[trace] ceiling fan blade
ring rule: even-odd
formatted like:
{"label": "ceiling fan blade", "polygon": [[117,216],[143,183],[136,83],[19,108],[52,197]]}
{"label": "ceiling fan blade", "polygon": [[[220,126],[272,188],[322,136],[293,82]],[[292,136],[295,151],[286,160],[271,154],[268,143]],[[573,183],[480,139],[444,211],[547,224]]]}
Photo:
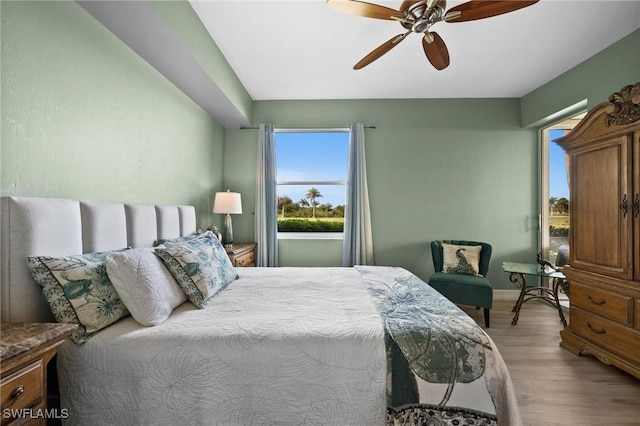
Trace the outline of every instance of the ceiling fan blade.
{"label": "ceiling fan blade", "polygon": [[375,49],[359,61],[353,68],[354,70],[358,70],[366,66],[376,60],[389,51],[407,37],[412,31],[407,31],[406,33],[395,36]]}
{"label": "ceiling fan blade", "polygon": [[458,22],[463,22],[487,18],[515,11],[522,8],[530,6],[538,2],[539,0],[533,1],[470,1],[454,7],[448,10],[444,16],[444,20],[451,23]]}
{"label": "ceiling fan blade", "polygon": [[429,32],[424,35],[422,41],[423,49],[430,63],[438,70],[442,70],[448,66],[450,62],[449,53],[445,43],[439,35],[435,32]]}
{"label": "ceiling fan blade", "polygon": [[378,5],[354,0],[327,0],[326,5],[334,9],[343,12],[365,17],[388,20],[393,20],[393,17],[403,17],[403,13],[393,9]]}

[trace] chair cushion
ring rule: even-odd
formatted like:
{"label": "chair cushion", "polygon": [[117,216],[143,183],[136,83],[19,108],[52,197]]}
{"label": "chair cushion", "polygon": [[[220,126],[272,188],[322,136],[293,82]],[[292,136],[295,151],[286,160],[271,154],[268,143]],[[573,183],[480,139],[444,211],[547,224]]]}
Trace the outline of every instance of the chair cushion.
{"label": "chair cushion", "polygon": [[453,302],[456,303],[487,308],[492,308],[493,290],[489,281],[485,277],[460,274],[453,274],[440,272],[436,272],[429,278],[429,285]]}
{"label": "chair cushion", "polygon": [[429,280],[429,284],[433,283],[437,283],[441,282],[448,283],[459,285],[464,285],[476,287],[481,287],[492,288],[490,283],[487,278],[480,276],[461,274],[456,274],[441,272],[437,272],[432,275]]}

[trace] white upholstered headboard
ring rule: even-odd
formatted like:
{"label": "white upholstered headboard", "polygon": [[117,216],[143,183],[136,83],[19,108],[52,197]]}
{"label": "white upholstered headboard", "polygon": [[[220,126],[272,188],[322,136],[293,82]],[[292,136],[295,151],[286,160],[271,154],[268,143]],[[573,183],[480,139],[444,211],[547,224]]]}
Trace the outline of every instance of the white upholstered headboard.
{"label": "white upholstered headboard", "polygon": [[64,199],[21,197],[2,197],[1,228],[1,317],[3,322],[55,322],[49,308],[42,295],[41,287],[36,284],[27,268],[26,257],[30,255],[43,255],[60,256],[110,250],[127,247],[151,247],[158,238],[173,238],[190,234],[197,230],[194,206],[135,204],[92,202]]}

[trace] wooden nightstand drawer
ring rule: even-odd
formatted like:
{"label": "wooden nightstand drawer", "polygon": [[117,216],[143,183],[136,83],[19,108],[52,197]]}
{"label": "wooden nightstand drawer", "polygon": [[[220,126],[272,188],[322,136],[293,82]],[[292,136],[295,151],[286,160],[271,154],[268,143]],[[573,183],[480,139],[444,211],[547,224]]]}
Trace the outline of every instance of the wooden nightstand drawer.
{"label": "wooden nightstand drawer", "polygon": [[254,266],[254,252],[252,251],[236,257],[235,260],[235,266],[240,267],[245,267]]}
{"label": "wooden nightstand drawer", "polygon": [[632,311],[632,298],[627,296],[613,293],[597,288],[576,283],[572,280],[570,291],[571,293],[570,298],[571,304],[619,322],[631,325]]}
{"label": "wooden nightstand drawer", "polygon": [[40,402],[44,395],[44,364],[42,358],[29,365],[2,379],[0,383],[1,406],[2,410],[6,409],[17,410],[27,408],[35,402]]}
{"label": "wooden nightstand drawer", "polygon": [[239,244],[234,244],[231,248],[227,248],[227,253],[234,267],[255,267],[255,255],[256,243],[241,243]]}

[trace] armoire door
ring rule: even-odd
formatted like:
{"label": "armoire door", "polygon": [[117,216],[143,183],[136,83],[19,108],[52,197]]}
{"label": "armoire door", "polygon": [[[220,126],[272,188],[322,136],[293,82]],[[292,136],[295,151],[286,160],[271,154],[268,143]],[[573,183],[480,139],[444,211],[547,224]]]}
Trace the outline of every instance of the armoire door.
{"label": "armoire door", "polygon": [[593,141],[583,149],[572,152],[570,189],[571,193],[571,266],[585,270],[623,279],[632,279],[633,267],[631,233],[633,210],[631,151],[633,142],[630,135],[616,136]]}
{"label": "armoire door", "polygon": [[[633,270],[634,280],[640,282],[640,132],[635,132],[633,145],[634,144],[632,161],[633,173],[633,217],[634,239],[634,248],[633,253],[634,263]],[[640,311],[636,312],[638,322],[640,325]]]}

